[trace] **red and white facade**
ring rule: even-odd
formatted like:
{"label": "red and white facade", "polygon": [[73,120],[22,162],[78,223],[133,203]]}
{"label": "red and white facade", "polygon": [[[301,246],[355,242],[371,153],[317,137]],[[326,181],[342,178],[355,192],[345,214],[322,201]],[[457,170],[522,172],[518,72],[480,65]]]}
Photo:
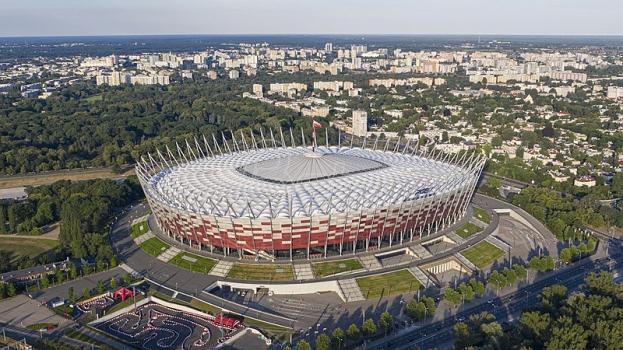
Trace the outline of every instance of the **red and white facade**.
{"label": "red and white facade", "polygon": [[308,147],[285,144],[283,134],[280,143],[273,137],[256,141],[254,136],[240,135],[239,140],[234,137],[223,145],[205,139],[186,142],[185,147],[175,146],[175,153],[168,148],[146,156],[138,163],[136,171],[159,228],[168,235],[184,243],[218,254],[245,257],[259,256],[277,259],[313,258],[349,254],[403,244],[419,239],[455,222],[464,215],[484,164],[484,158],[478,155],[429,153],[428,148],[409,142],[405,144],[365,140],[359,145],[318,146],[314,152]]}

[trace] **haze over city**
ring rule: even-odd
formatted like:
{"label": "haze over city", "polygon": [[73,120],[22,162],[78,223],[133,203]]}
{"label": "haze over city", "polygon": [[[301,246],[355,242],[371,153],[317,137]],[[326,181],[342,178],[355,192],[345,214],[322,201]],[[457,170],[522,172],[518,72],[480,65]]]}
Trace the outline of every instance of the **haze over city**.
{"label": "haze over city", "polygon": [[254,1],[250,0],[188,0],[180,1],[150,0],[112,0],[102,1],[60,0],[56,1],[22,0],[18,1],[4,1],[0,13],[0,36],[63,36],[197,34],[492,34],[535,35],[622,35],[623,30],[619,23],[623,5],[621,1],[595,0],[529,0],[523,1],[473,0],[424,1],[394,0],[381,1],[363,0],[303,0],[299,1],[277,0]]}

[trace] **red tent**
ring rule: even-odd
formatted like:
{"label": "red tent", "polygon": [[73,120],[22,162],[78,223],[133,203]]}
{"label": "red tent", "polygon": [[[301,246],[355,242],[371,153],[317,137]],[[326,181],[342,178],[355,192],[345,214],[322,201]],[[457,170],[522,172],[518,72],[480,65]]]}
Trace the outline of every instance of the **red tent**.
{"label": "red tent", "polygon": [[218,314],[217,316],[216,314],[214,321],[214,325],[224,327],[224,328],[235,329],[240,325],[240,321],[236,319],[224,316],[222,314]]}
{"label": "red tent", "polygon": [[130,290],[124,287],[123,287],[119,289],[113,294],[115,300],[116,299],[121,299],[121,301],[125,301],[128,298],[130,298],[134,296],[134,293]]}

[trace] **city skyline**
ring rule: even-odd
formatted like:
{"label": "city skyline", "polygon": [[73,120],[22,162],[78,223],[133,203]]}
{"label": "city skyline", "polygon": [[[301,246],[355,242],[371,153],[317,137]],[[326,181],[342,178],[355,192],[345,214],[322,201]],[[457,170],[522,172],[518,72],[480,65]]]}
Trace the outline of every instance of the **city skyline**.
{"label": "city skyline", "polygon": [[259,3],[243,0],[202,2],[195,0],[187,0],[176,6],[161,0],[152,1],[140,0],[127,3],[118,0],[86,3],[74,0],[63,0],[51,3],[34,0],[5,3],[0,18],[0,37],[41,36],[157,35],[170,34],[326,34],[408,34],[557,35],[622,35],[623,31],[614,29],[611,23],[616,23],[617,15],[623,11],[623,4],[600,0],[589,3],[577,0],[541,2],[530,0],[510,5],[499,1],[481,0],[469,2],[451,0],[442,4],[417,1],[389,0],[382,9],[375,2],[346,0],[331,4],[326,0],[290,2],[283,0],[270,0]]}

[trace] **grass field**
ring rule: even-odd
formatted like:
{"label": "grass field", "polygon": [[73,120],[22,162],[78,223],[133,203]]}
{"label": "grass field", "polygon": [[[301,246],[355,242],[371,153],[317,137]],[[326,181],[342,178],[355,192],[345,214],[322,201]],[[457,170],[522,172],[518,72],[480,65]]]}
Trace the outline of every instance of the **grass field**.
{"label": "grass field", "polygon": [[473,213],[474,217],[483,222],[487,224],[488,224],[491,222],[491,218],[488,212],[480,208],[475,207]]}
{"label": "grass field", "polygon": [[294,279],[293,269],[291,265],[256,264],[245,264],[235,263],[227,275],[230,278],[254,280],[290,280]]}
{"label": "grass field", "polygon": [[481,231],[481,228],[476,225],[472,223],[467,223],[464,225],[456,230],[456,234],[461,237],[463,238],[467,238],[472,235]]}
{"label": "grass field", "polygon": [[476,267],[481,268],[485,267],[489,265],[499,258],[505,255],[503,251],[487,241],[483,241],[465,250],[461,251],[461,254],[476,266]]}
{"label": "grass field", "polygon": [[366,277],[359,278],[355,279],[363,295],[367,299],[376,298],[395,294],[399,294],[417,290],[422,287],[416,278],[407,270],[398,270],[400,271]]}
{"label": "grass field", "polygon": [[35,257],[57,247],[59,243],[57,240],[51,239],[44,239],[36,237],[29,237],[9,235],[0,235],[0,250],[8,251],[13,253],[13,262],[24,257]]}
{"label": "grass field", "polygon": [[328,261],[330,262],[313,263],[312,268],[315,277],[319,278],[343,272],[355,270],[364,268],[358,259],[346,259],[348,260]]}
{"label": "grass field", "polygon": [[212,268],[216,265],[216,261],[208,258],[192,254],[182,252],[168,262],[174,265],[197,272],[201,272],[206,273],[210,272]]}
{"label": "grass field", "polygon": [[155,237],[154,237],[147,240],[139,245],[144,251],[150,255],[154,256],[158,256],[168,249],[169,249],[170,246],[162,241]]}
{"label": "grass field", "polygon": [[149,226],[146,220],[135,224],[131,226],[131,236],[133,239],[138,237],[144,234],[149,230]]}
{"label": "grass field", "polygon": [[121,176],[125,176],[134,174],[134,170],[132,169],[122,174],[115,173],[109,168],[97,168],[93,169],[83,169],[69,170],[53,171],[35,174],[22,175],[4,176],[0,177],[0,189],[7,188],[34,186],[50,184],[60,180],[70,180],[74,181],[85,180],[100,178],[115,178]]}

